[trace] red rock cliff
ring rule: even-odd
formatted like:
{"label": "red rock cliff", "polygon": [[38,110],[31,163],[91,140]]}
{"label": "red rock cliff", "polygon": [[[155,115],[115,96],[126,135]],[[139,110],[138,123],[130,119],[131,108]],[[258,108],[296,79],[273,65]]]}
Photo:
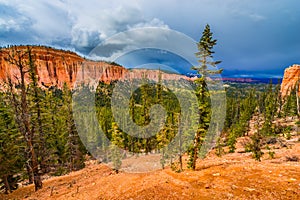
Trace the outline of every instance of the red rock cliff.
{"label": "red rock cliff", "polygon": [[[107,83],[114,80],[137,78],[141,78],[146,74],[147,78],[154,80],[158,79],[158,70],[128,70],[121,66],[110,64],[106,62],[99,62],[87,60],[74,53],[69,51],[57,50],[52,48],[32,46],[30,47],[32,56],[38,71],[36,71],[39,85],[43,87],[56,86],[61,89],[65,82],[72,89],[77,78],[87,80],[90,78],[97,81],[103,81]],[[0,81],[5,81],[9,76],[13,81],[17,82],[20,76],[18,68],[7,60],[8,57],[19,51],[25,55],[23,59],[24,64],[28,69],[28,55],[24,53],[28,51],[28,46],[18,46],[20,47],[6,48],[1,49],[0,54]],[[187,77],[180,75],[162,73],[162,78],[165,80],[177,80],[181,78],[189,79]]]}
{"label": "red rock cliff", "polygon": [[[101,79],[107,82],[118,79],[123,76],[126,69],[120,66],[114,65],[104,62],[100,62],[88,61],[74,53],[69,51],[64,51],[46,47],[35,47],[30,47],[32,56],[34,61],[37,68],[37,75],[39,84],[45,86],[56,86],[61,88],[65,82],[69,87],[72,88],[77,76],[78,71],[80,71],[84,65],[85,71],[89,72],[99,80]],[[0,78],[2,81],[9,77],[16,81],[19,76],[19,71],[15,64],[10,63],[7,59],[9,55],[13,55],[15,51],[25,52],[28,50],[26,46],[22,46],[14,48],[7,48],[1,49],[0,54]],[[28,69],[28,64],[25,63],[28,62],[28,55],[23,58],[25,64]]]}
{"label": "red rock cliff", "polygon": [[290,67],[285,69],[284,74],[284,75],[281,86],[281,93],[282,97],[284,97],[289,94],[290,90],[295,87],[297,81],[300,80],[300,65],[296,64],[295,64],[291,66]]}

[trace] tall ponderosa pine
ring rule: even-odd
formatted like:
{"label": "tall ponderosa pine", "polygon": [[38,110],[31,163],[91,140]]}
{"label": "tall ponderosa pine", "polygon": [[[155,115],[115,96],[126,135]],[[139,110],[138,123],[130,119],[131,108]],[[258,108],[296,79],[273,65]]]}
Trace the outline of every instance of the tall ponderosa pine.
{"label": "tall ponderosa pine", "polygon": [[196,88],[196,93],[198,100],[198,108],[200,114],[198,124],[199,124],[197,132],[195,134],[193,145],[189,154],[190,158],[189,159],[189,167],[195,170],[200,146],[204,142],[204,138],[209,127],[211,111],[210,108],[210,104],[209,100],[210,96],[207,87],[207,76],[215,74],[220,74],[223,70],[212,70],[208,68],[216,68],[218,64],[222,61],[213,61],[213,53],[214,55],[213,47],[217,44],[217,40],[213,39],[211,30],[209,25],[206,25],[201,38],[197,45],[199,51],[195,54],[198,59],[199,57],[198,63],[199,61],[199,66],[192,67],[193,71],[194,69],[200,77],[195,80]]}

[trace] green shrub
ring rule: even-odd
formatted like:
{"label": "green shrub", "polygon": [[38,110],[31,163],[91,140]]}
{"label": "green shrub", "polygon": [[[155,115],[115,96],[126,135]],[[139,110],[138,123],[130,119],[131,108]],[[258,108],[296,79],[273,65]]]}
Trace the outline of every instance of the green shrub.
{"label": "green shrub", "polygon": [[268,152],[270,159],[274,159],[275,157],[275,152],[270,150],[272,149],[268,146],[266,146],[266,148],[268,151]]}

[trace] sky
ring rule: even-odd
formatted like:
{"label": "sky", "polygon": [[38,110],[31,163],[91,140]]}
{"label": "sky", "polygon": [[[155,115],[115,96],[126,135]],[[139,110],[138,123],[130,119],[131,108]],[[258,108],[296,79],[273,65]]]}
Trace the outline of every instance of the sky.
{"label": "sky", "polygon": [[[214,59],[223,61],[219,67],[224,69],[224,76],[255,77],[282,77],[285,68],[296,63],[300,63],[300,38],[299,34],[300,22],[300,1],[296,0],[192,0],[185,1],[179,0],[91,0],[84,1],[76,0],[54,0],[50,1],[42,0],[0,0],[0,46],[15,44],[35,44],[46,45],[75,51],[82,55],[86,56],[98,45],[121,32],[134,30],[138,28],[151,27],[173,30],[183,34],[198,42],[206,24],[210,24],[213,35],[218,41],[214,49],[215,51]],[[135,34],[135,41],[145,41],[149,36],[149,32]],[[161,61],[163,65],[167,63]],[[135,54],[141,56],[141,53]]]}

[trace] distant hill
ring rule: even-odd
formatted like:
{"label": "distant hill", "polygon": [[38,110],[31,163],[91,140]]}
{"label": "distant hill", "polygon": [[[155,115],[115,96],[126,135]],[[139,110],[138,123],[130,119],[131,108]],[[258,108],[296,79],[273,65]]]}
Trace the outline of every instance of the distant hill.
{"label": "distant hill", "polygon": [[282,79],[283,78],[234,78],[228,77],[224,77],[221,79],[225,82],[229,82],[244,83],[270,83],[271,80],[273,84],[277,84],[278,82],[281,83]]}

